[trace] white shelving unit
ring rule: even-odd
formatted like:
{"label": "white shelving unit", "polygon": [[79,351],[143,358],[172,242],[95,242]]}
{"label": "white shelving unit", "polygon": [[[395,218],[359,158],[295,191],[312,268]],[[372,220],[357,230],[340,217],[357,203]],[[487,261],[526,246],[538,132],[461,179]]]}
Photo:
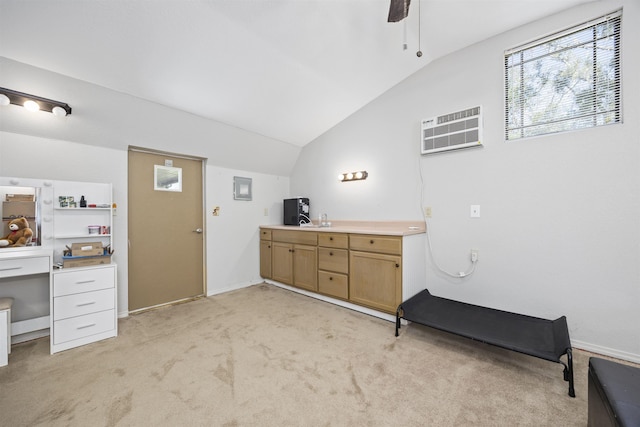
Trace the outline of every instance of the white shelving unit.
{"label": "white shelving unit", "polygon": [[[94,242],[101,242],[104,247],[109,246],[113,249],[112,229],[113,225],[112,210],[112,184],[64,181],[54,181],[54,263],[62,262],[62,257],[64,249],[73,243]],[[109,206],[107,207],[61,207],[59,201],[61,197],[73,197],[78,206],[83,195],[88,205]],[[108,227],[109,232],[105,234],[89,234],[89,226]]]}
{"label": "white shelving unit", "polygon": [[[50,313],[51,353],[58,352],[108,338],[117,336],[117,267],[115,263],[53,270],[50,293]],[[74,243],[101,242],[103,247],[109,246],[114,249],[112,233],[113,227],[112,184],[63,181],[54,181],[53,238],[53,253],[54,263],[62,263],[63,251]],[[60,198],[73,197],[77,207],[60,207]],[[100,226],[99,234],[89,234],[89,226]],[[86,201],[88,207],[79,207],[82,195]],[[102,227],[108,227],[108,232],[102,233]],[[105,207],[90,207],[92,204]]]}

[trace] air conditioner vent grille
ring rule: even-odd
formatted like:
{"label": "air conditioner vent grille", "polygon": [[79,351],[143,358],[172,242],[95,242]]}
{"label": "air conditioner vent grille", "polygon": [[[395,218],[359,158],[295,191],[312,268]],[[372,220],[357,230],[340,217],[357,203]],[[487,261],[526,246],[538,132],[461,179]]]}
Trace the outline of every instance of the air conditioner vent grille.
{"label": "air conditioner vent grille", "polygon": [[421,154],[427,154],[458,149],[480,146],[482,145],[481,139],[482,123],[481,108],[479,106],[427,119],[422,121]]}

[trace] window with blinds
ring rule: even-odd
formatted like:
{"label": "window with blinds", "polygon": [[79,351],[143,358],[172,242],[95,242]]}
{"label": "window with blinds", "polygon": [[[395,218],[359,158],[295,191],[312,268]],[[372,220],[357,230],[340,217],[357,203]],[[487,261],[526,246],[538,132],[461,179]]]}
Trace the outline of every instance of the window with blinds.
{"label": "window with blinds", "polygon": [[621,74],[620,63],[622,10],[505,52],[505,139],[511,140],[605,125],[622,122],[621,105]]}

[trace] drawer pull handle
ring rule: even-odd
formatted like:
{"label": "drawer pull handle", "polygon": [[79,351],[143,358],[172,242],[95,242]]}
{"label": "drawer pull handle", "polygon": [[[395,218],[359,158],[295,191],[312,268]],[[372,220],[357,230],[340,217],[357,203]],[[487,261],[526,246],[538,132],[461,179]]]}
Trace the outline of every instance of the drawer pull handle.
{"label": "drawer pull handle", "polygon": [[81,326],[79,326],[77,327],[78,331],[80,329],[84,329],[96,326],[96,324],[94,323],[85,325]]}
{"label": "drawer pull handle", "polygon": [[84,281],[79,281],[75,283],[77,284],[85,284],[95,282],[95,280],[86,280]]}
{"label": "drawer pull handle", "polygon": [[14,270],[18,270],[24,268],[21,266],[16,266],[18,267],[14,267],[4,268],[0,269],[0,271],[7,271]]}
{"label": "drawer pull handle", "polygon": [[90,301],[92,302],[79,303],[75,306],[79,307],[91,305],[97,303],[94,301]]}

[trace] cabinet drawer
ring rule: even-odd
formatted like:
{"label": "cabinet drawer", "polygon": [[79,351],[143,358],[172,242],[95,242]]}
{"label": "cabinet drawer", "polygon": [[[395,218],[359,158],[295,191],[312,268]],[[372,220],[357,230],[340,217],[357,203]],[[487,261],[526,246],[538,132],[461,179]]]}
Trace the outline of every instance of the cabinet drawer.
{"label": "cabinet drawer", "polygon": [[321,270],[325,270],[342,273],[348,273],[348,265],[349,261],[348,256],[348,250],[344,249],[340,249],[322,248],[321,246],[318,250],[318,268]]}
{"label": "cabinet drawer", "polygon": [[59,320],[88,314],[115,308],[115,289],[111,288],[97,291],[81,293],[54,298],[54,320]]}
{"label": "cabinet drawer", "polygon": [[350,235],[350,249],[362,251],[383,253],[400,255],[402,252],[402,238],[400,237],[369,235]]}
{"label": "cabinet drawer", "polygon": [[318,233],[318,245],[324,247],[339,248],[348,249],[348,235],[340,233],[323,233]]}
{"label": "cabinet drawer", "polygon": [[38,257],[32,257],[0,260],[0,278],[5,277],[10,277],[35,274],[49,273],[50,268],[49,261],[49,257],[43,256]]}
{"label": "cabinet drawer", "polygon": [[104,267],[73,271],[62,271],[54,273],[53,283],[54,285],[54,297],[97,290],[101,289],[114,288],[115,284],[115,269],[112,267]]}
{"label": "cabinet drawer", "polygon": [[272,230],[272,240],[274,241],[291,243],[309,245],[317,245],[317,232],[302,231],[286,230]]}
{"label": "cabinet drawer", "polygon": [[272,231],[270,230],[261,229],[260,232],[260,239],[263,240],[272,240]]}
{"label": "cabinet drawer", "polygon": [[115,329],[115,320],[116,322],[115,310],[107,310],[101,312],[60,320],[54,322],[53,335],[54,343],[58,344],[77,339],[109,331]]}
{"label": "cabinet drawer", "polygon": [[348,275],[321,271],[318,274],[318,292],[331,296],[343,299],[348,299]]}

